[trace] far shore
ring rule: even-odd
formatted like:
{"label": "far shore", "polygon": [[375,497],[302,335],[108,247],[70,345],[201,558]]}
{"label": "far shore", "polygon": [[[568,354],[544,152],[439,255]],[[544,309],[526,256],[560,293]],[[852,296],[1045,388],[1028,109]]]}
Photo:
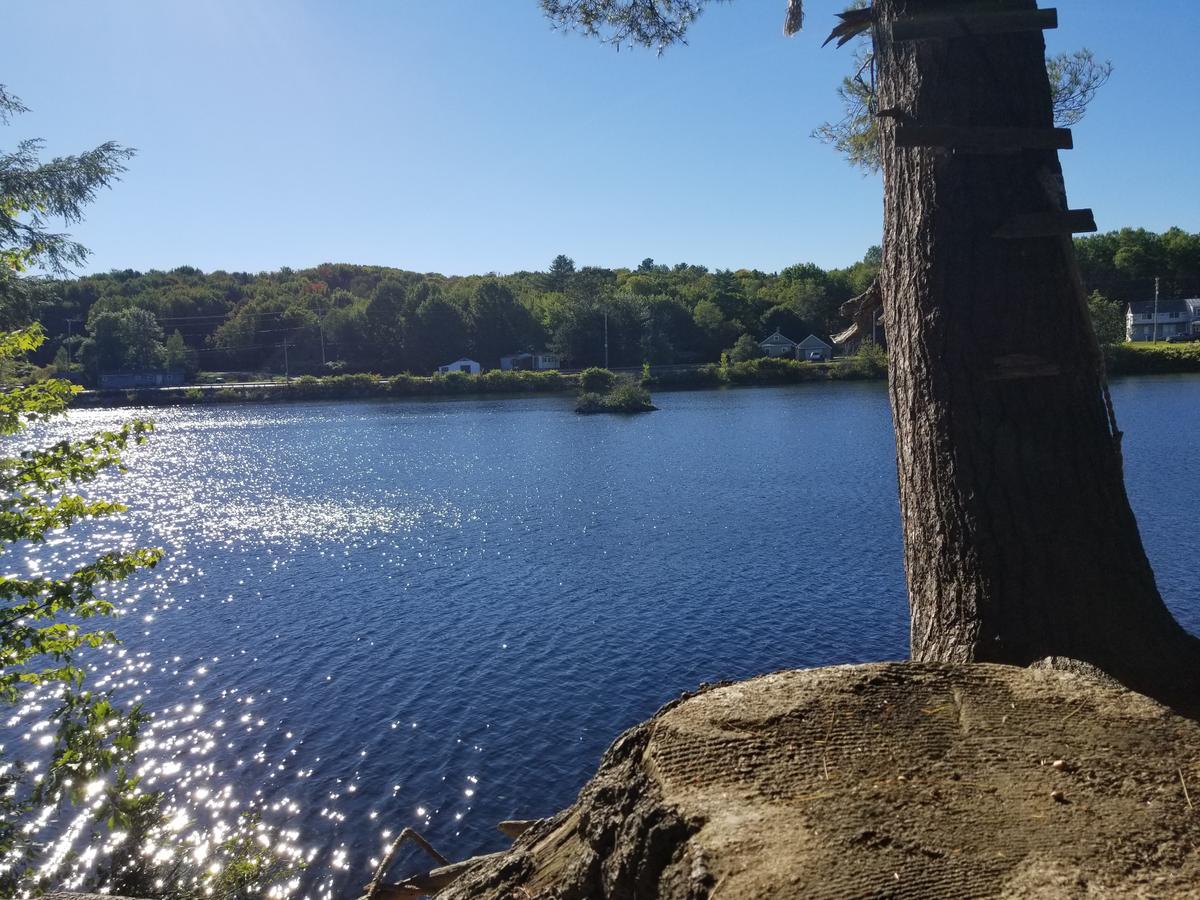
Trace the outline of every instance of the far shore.
{"label": "far shore", "polygon": [[[370,399],[402,399],[488,396],[575,395],[581,392],[579,372],[490,370],[476,375],[458,372],[427,376],[356,374],[299,377],[171,387],[80,391],[73,405],[84,408],[201,405],[235,403]],[[654,391],[748,387],[851,380],[886,380],[886,366],[878,359],[849,356],[822,363],[776,358],[761,358],[735,362],[689,365],[652,366],[647,369],[613,369],[615,375]],[[1125,344],[1104,347],[1106,365],[1110,376],[1189,373],[1200,373],[1200,343],[1147,345]]]}
{"label": "far shore", "polygon": [[[309,375],[269,381],[205,384],[173,387],[96,390],[85,390],[76,395],[76,407],[211,405],[229,403],[327,400],[436,398],[482,396],[578,395],[581,391],[580,372],[488,371],[477,375],[457,372],[427,376],[355,374],[318,377]],[[763,358],[738,363],[651,367],[648,372],[642,369],[614,369],[615,375],[653,390],[709,389],[726,387],[776,385],[851,379],[881,379],[887,376],[882,366],[865,366],[853,357],[823,363]]]}

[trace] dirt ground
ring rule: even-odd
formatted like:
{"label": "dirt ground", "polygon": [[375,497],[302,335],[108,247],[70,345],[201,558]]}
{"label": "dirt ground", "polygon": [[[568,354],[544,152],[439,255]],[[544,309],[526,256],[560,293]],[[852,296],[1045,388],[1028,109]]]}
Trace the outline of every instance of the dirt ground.
{"label": "dirt ground", "polygon": [[439,895],[440,899],[587,898],[954,898],[1200,897],[1200,749],[1200,725],[1130,692],[1083,675],[991,665],[949,666],[895,663],[784,672],[704,690],[672,704],[618,738],[573,807],[525,832],[507,856],[480,865]]}

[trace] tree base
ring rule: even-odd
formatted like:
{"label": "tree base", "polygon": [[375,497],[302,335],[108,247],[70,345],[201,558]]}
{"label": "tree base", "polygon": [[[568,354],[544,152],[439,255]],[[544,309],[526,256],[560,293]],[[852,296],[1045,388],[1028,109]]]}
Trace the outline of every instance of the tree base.
{"label": "tree base", "polygon": [[761,898],[880,896],[903,898],[955,897],[1200,896],[1200,785],[1200,725],[1121,687],[1073,673],[982,664],[960,666],[892,663],[785,672],[704,690],[666,708],[618,738],[573,807],[527,831],[505,856],[482,863],[439,896],[447,898]]}

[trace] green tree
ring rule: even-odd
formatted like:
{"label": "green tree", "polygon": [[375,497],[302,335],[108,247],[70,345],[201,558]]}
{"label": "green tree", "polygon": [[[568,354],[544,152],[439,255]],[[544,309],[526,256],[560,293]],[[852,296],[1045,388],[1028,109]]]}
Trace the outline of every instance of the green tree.
{"label": "green tree", "polygon": [[764,355],[758,341],[748,334],[743,334],[738,337],[729,353],[730,359],[734,362],[741,362],[760,357]]}
{"label": "green tree", "polygon": [[56,374],[62,374],[70,372],[74,367],[68,349],[64,346],[60,346],[56,352],[52,364],[55,370]]}
{"label": "green tree", "polygon": [[693,310],[693,317],[698,327],[708,332],[713,332],[728,324],[719,306],[711,300],[706,299],[699,302]]}
{"label": "green tree", "polygon": [[[7,789],[0,798],[0,856],[29,860],[37,848],[22,824],[40,807],[81,801],[85,787],[101,778],[109,784],[98,820],[109,819],[113,827],[128,827],[127,816],[136,780],[128,773],[137,729],[142,717],[137,707],[124,712],[113,705],[109,694],[85,689],[83,668],[75,662],[76,652],[115,641],[111,632],[91,627],[91,620],[113,614],[114,604],[96,594],[101,585],[123,580],[139,568],[153,567],[162,555],[157,549],[107,553],[68,572],[18,575],[26,567],[9,565],[9,574],[0,580],[0,699],[15,706],[29,690],[58,685],[58,707],[51,717],[59,723],[49,766],[41,783],[29,784],[24,760],[10,758]],[[81,441],[61,441],[50,446],[0,458],[0,554],[10,556],[79,521],[112,515],[125,509],[120,503],[80,496],[73,488],[120,464],[120,454],[130,442],[142,442],[151,425],[136,420],[115,431],[101,432]],[[0,435],[14,435],[32,421],[43,421],[62,413],[77,388],[61,380],[49,380],[0,393]],[[0,360],[12,360],[38,347],[44,338],[38,326],[0,335]],[[0,873],[0,888],[12,889],[26,878],[23,866]]]}
{"label": "green tree", "polygon": [[609,369],[598,367],[590,367],[579,373],[579,382],[581,391],[588,393],[604,394],[611,389],[616,380],[616,376]]}
{"label": "green tree", "polygon": [[1162,297],[1194,296],[1200,292],[1200,235],[1173,227],[1160,234],[1140,228],[1131,228],[1080,237],[1074,241],[1085,286],[1111,296],[1123,296],[1133,300],[1150,299],[1153,295],[1155,279],[1159,280]]}
{"label": "green tree", "polygon": [[81,344],[80,355],[85,370],[93,381],[102,373],[119,371],[125,364],[126,352],[123,333],[123,315],[117,312],[102,312],[91,317],[89,321],[90,336]]}
{"label": "green tree", "polygon": [[[96,192],[116,180],[134,151],[109,142],[80,155],[55,158],[46,163],[39,160],[43,141],[31,138],[18,143],[15,151],[0,153],[0,309],[6,325],[32,318],[31,299],[37,289],[37,280],[20,277],[32,265],[60,274],[85,260],[88,250],[67,235],[51,230],[51,222],[62,221],[68,226],[81,220],[84,208],[94,199]],[[0,125],[8,125],[13,117],[29,110],[0,83]]]}
{"label": "green tree", "polygon": [[569,361],[572,367],[580,367],[600,365],[604,364],[604,311],[598,304],[582,302],[569,298],[556,309],[553,317],[551,346],[554,351]]}
{"label": "green tree", "polygon": [[421,371],[430,371],[463,355],[467,345],[467,327],[462,314],[457,307],[438,293],[433,293],[419,305],[410,324],[410,357],[413,367]]}
{"label": "green tree", "polygon": [[130,307],[116,312],[108,311],[95,312],[101,307],[94,307],[94,315],[89,318],[90,335],[80,348],[85,370],[94,382],[102,374],[121,371],[146,371],[162,367],[166,354],[162,329],[154,315],[145,309]]}
{"label": "green tree", "polygon": [[134,308],[127,311],[123,316],[122,330],[126,351],[126,365],[133,370],[148,370],[158,368],[163,364],[165,353],[163,342],[163,331],[154,314],[146,310]]}
{"label": "green tree", "polygon": [[1092,292],[1088,300],[1088,308],[1098,340],[1103,345],[1119,343],[1126,339],[1126,318],[1123,305],[1118,301],[1107,298],[1097,290]]}
{"label": "green tree", "polygon": [[689,310],[683,302],[671,296],[659,294],[645,297],[641,304],[641,356],[643,360],[652,364],[670,364],[680,360],[694,344],[691,336],[695,326]]}
{"label": "green tree", "polygon": [[476,359],[486,368],[498,368],[500,356],[527,348],[538,340],[537,329],[530,312],[519,303],[511,290],[493,277],[481,282],[471,294],[467,308],[467,318],[472,336],[472,351]]}
{"label": "green tree", "polygon": [[720,307],[714,300],[704,299],[697,303],[693,311],[693,318],[702,338],[703,355],[707,359],[714,359],[722,348],[728,347],[736,338],[740,330],[738,325],[726,319]]}
{"label": "green tree", "polygon": [[322,319],[322,328],[326,339],[328,352],[335,355],[342,360],[364,360],[366,353],[366,326],[364,305],[360,302],[330,309]]}
{"label": "green tree", "polygon": [[[130,818],[155,802],[152,795],[135,796],[137,781],[128,771],[141,712],[115,708],[108,694],[87,689],[77,652],[112,642],[114,635],[92,623],[114,613],[112,602],[98,595],[98,589],[158,563],[160,550],[109,552],[68,571],[52,572],[21,565],[14,558],[79,521],[112,515],[125,509],[120,503],[80,495],[75,488],[120,465],[121,453],[131,442],[141,442],[151,427],[148,422],[134,421],[115,431],[100,432],[82,440],[66,440],[0,457],[0,554],[10,557],[0,584],[0,700],[16,705],[31,691],[43,690],[57,701],[51,717],[57,723],[48,766],[39,782],[32,783],[26,762],[6,748],[0,796],[0,854],[7,864],[0,873],[0,891],[10,897],[18,888],[33,889],[31,860],[36,851],[37,829],[24,827],[36,810],[78,802],[97,785],[101,790],[95,817],[115,828],[129,828]],[[51,219],[77,222],[96,191],[115,179],[130,151],[108,143],[86,154],[39,163],[39,142],[25,141],[14,154],[0,155],[0,291],[8,310],[18,309],[30,286],[20,273],[31,266],[59,270],[83,260],[87,251],[68,237],[48,230]],[[14,436],[32,422],[41,422],[61,414],[78,387],[53,379],[0,392],[0,435]],[[39,325],[0,334],[0,363],[10,363],[37,349],[45,337]],[[25,108],[0,87],[0,121]]]}
{"label": "green tree", "polygon": [[545,290],[553,292],[564,292],[575,272],[575,263],[571,258],[563,254],[560,254],[553,259],[545,280]]}
{"label": "green tree", "polygon": [[389,372],[401,369],[405,340],[405,315],[408,287],[399,279],[389,279],[380,283],[373,293],[364,310],[364,317],[371,349],[370,353],[371,359],[380,370]]}
{"label": "green tree", "polygon": [[[835,122],[824,122],[813,131],[813,137],[832,146],[844,155],[851,164],[868,172],[877,172],[881,164],[879,150],[878,105],[874,80],[875,58],[871,49],[863,48],[856,52],[853,62],[854,73],[844,78],[837,90],[843,109],[843,118]],[[1055,124],[1064,128],[1082,120],[1090,103],[1099,89],[1108,81],[1113,69],[1111,62],[1097,60],[1091,50],[1085,48],[1071,53],[1062,53],[1046,59],[1047,72],[1051,85]]]}
{"label": "green tree", "polygon": [[1065,52],[1046,58],[1046,66],[1052,94],[1052,102],[1055,126],[1068,127],[1076,124],[1084,118],[1087,108],[1097,92],[1110,79],[1113,69],[1112,62],[1097,60],[1091,50],[1085,48],[1069,53]]}
{"label": "green tree", "polygon": [[195,370],[195,355],[187,346],[181,332],[177,328],[165,343],[163,358],[165,367],[173,371],[181,371],[191,375]]}

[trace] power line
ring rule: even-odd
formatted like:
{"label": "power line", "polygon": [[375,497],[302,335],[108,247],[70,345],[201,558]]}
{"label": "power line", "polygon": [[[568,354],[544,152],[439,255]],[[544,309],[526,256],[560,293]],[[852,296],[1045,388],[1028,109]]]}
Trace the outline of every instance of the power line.
{"label": "power line", "polygon": [[257,318],[286,315],[292,310],[283,310],[281,311],[250,313],[243,313],[235,311],[224,313],[219,313],[191,316],[157,317],[159,322],[178,321],[189,321],[215,319],[226,320],[238,318]]}

